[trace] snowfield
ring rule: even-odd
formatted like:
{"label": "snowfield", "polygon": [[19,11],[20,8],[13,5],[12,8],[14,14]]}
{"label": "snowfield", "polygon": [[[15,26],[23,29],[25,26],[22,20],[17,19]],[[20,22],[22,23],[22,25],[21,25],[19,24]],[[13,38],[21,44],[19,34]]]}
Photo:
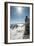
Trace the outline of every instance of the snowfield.
{"label": "snowfield", "polygon": [[15,26],[12,30],[12,26],[10,29],[10,39],[13,40],[19,39],[23,39],[24,34],[25,30],[25,24],[23,27],[23,24],[16,24],[18,25],[17,29]]}

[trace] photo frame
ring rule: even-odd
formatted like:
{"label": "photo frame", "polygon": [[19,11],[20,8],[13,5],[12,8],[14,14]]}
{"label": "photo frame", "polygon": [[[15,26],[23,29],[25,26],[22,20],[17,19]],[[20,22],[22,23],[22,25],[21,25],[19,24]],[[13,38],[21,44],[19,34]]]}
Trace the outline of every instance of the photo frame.
{"label": "photo frame", "polygon": [[15,2],[5,2],[5,43],[8,44],[12,44],[25,43],[32,43],[33,41],[33,4],[31,3],[27,3]]}

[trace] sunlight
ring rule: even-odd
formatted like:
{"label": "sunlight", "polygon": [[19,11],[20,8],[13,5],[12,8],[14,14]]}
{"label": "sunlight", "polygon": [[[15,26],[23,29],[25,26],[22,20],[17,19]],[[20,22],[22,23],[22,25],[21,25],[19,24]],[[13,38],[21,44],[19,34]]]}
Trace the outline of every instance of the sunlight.
{"label": "sunlight", "polygon": [[22,13],[22,9],[23,8],[19,7],[17,9],[18,14],[21,14]]}

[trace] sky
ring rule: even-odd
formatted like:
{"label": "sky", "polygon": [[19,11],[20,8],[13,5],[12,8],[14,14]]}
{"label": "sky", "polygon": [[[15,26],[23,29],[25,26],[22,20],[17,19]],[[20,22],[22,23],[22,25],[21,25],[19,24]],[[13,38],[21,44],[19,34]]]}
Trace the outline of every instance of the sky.
{"label": "sky", "polygon": [[27,7],[23,6],[25,7],[19,6],[10,6],[10,24],[22,23],[25,23],[25,19],[27,15],[28,17],[30,14],[30,7]]}

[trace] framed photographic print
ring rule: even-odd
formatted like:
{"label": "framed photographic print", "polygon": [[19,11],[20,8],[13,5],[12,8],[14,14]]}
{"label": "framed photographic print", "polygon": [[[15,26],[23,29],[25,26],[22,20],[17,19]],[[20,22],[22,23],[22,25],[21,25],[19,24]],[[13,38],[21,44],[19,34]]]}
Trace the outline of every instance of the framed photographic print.
{"label": "framed photographic print", "polygon": [[33,4],[31,3],[27,3],[15,2],[5,2],[5,43],[13,44],[20,43],[32,43],[33,41],[33,28],[32,30],[33,26],[33,22],[32,18],[33,14]]}

